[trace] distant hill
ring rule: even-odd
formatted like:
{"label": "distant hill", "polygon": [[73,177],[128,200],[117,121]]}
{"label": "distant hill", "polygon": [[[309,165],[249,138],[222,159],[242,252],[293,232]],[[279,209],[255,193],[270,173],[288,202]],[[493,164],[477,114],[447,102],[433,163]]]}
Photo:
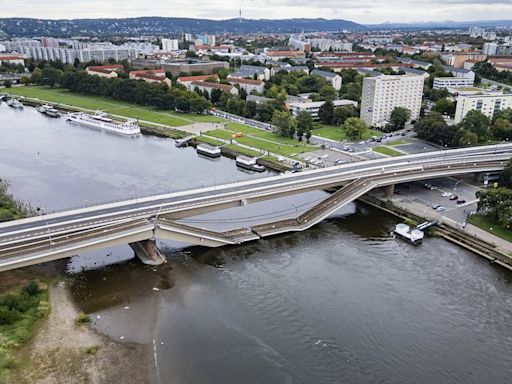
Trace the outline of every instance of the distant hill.
{"label": "distant hill", "polygon": [[440,22],[430,21],[414,23],[397,23],[393,22],[378,24],[364,25],[371,30],[379,29],[384,30],[397,30],[432,29],[453,29],[475,27],[475,26],[480,27],[492,28],[501,27],[512,27],[512,20],[504,19],[506,20],[486,20],[464,21],[442,21]]}
{"label": "distant hill", "polygon": [[185,32],[190,33],[252,33],[256,32],[277,33],[291,33],[305,31],[366,30],[365,26],[346,20],[308,19],[304,18],[275,20],[264,19],[258,20],[242,19],[241,23],[238,19],[217,20],[184,18],[152,17],[141,17],[137,18],[105,19],[46,20],[42,19],[20,18],[0,18],[0,35],[15,37],[48,36],[60,37],[79,36],[145,35],[155,35]]}

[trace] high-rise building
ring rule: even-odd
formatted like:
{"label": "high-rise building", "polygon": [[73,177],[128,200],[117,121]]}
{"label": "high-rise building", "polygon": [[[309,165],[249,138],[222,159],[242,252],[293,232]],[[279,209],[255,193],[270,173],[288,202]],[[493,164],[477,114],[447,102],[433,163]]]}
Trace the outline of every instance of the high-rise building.
{"label": "high-rise building", "polygon": [[485,95],[477,95],[459,96],[457,99],[457,103],[454,122],[458,125],[470,110],[476,110],[491,118],[500,110],[508,108],[512,108],[512,95],[508,94],[503,94],[499,95],[493,94],[489,94]]}
{"label": "high-rise building", "polygon": [[164,52],[168,52],[177,50],[179,49],[178,44],[179,43],[177,39],[162,39],[162,49]]}
{"label": "high-rise building", "polygon": [[361,109],[360,116],[369,126],[383,126],[389,121],[392,111],[397,107],[407,108],[411,113],[411,120],[415,120],[419,118],[422,100],[424,80],[422,76],[412,75],[381,75],[383,76],[369,77],[364,78],[363,83]]}
{"label": "high-rise building", "polygon": [[497,43],[492,43],[484,43],[483,46],[482,53],[486,55],[494,55],[497,53],[498,45]]}
{"label": "high-rise building", "polygon": [[42,38],[41,39],[41,44],[43,47],[50,48],[59,48],[59,40],[55,38],[48,37],[44,37]]}

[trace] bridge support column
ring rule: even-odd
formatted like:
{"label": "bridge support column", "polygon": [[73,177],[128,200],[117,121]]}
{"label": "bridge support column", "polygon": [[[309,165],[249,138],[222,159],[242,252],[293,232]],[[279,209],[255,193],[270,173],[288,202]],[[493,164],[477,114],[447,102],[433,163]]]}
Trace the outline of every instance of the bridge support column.
{"label": "bridge support column", "polygon": [[385,187],[385,195],[387,198],[391,198],[393,197],[395,185],[393,184],[392,184]]}
{"label": "bridge support column", "polygon": [[483,174],[484,176],[483,172],[475,172],[473,176],[473,180],[476,182],[477,182],[481,183],[483,180]]}
{"label": "bridge support column", "polygon": [[166,262],[165,257],[161,254],[156,245],[156,240],[152,239],[147,240],[143,240],[138,242],[128,244],[133,250],[135,254],[144,264],[153,265],[160,265]]}

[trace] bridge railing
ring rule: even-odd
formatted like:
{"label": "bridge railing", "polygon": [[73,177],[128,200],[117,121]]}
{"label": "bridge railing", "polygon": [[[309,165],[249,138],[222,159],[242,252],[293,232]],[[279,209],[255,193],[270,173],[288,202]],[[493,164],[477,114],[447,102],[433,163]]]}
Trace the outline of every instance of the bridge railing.
{"label": "bridge railing", "polygon": [[[44,209],[31,216],[36,217],[70,211],[79,209],[90,208],[101,205],[113,204],[131,201],[135,203],[139,200],[147,199],[168,194],[178,193],[192,190],[193,189],[203,189],[214,188],[234,183],[248,181],[255,182],[275,177],[277,176],[273,174],[269,174],[255,179],[243,179],[237,178],[237,180],[210,183],[201,183],[201,186],[195,187],[188,186],[181,188],[169,188],[161,194],[150,193],[144,194],[132,194],[128,197],[123,197],[90,205],[86,204],[58,209],[48,210]],[[459,150],[448,150],[440,152],[441,156],[433,159],[425,155],[421,158],[417,158],[416,155],[403,158],[403,162],[410,162],[411,166],[415,165],[420,166],[423,164],[431,166],[438,165],[460,164],[462,160],[468,164],[475,162],[495,160],[504,160],[511,156],[500,152],[485,154],[481,154],[473,157],[469,156],[462,159],[460,157],[463,153]],[[373,169],[367,172],[355,170],[351,171],[340,166],[340,172],[349,174],[350,173],[363,176],[369,172],[374,172],[380,165],[375,163]],[[389,168],[397,165],[397,163],[382,163],[382,168],[389,171]],[[361,163],[350,163],[349,165],[354,166]],[[324,174],[328,178],[333,175]],[[395,158],[398,162],[401,158]],[[328,171],[328,169],[323,169],[323,171]],[[314,170],[310,175],[314,175]],[[280,174],[278,177],[284,175]]]}

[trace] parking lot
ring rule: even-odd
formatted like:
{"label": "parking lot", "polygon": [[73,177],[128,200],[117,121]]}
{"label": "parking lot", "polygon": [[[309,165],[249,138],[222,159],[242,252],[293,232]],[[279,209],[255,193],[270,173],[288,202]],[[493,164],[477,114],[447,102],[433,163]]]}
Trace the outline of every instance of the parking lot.
{"label": "parking lot", "polygon": [[418,213],[424,213],[429,216],[446,217],[460,224],[464,223],[471,212],[476,211],[477,205],[476,193],[480,187],[468,182],[468,180],[449,178],[441,178],[426,181],[409,183],[396,186],[393,201],[399,205],[403,204],[413,206]]}

